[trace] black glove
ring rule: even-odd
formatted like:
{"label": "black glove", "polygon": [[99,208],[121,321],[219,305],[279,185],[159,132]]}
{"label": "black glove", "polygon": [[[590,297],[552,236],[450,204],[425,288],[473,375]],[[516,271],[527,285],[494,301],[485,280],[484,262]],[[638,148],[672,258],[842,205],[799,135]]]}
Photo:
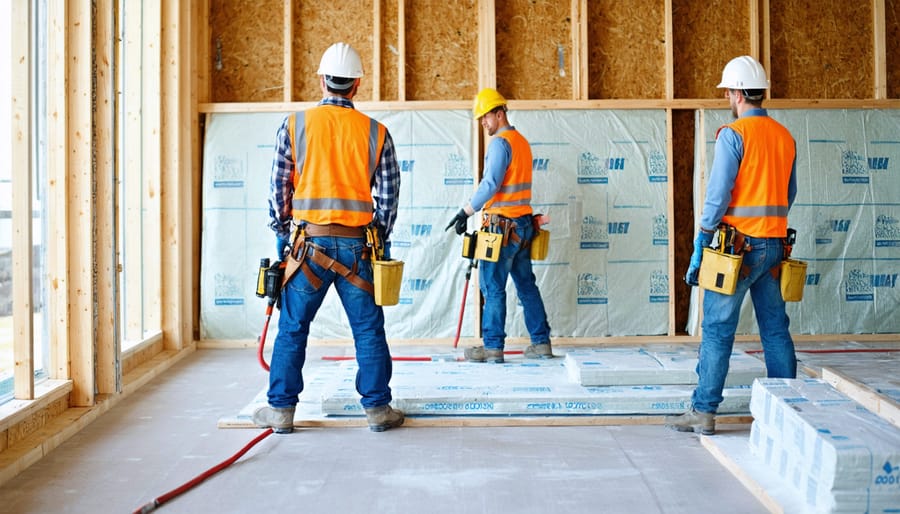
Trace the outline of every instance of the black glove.
{"label": "black glove", "polygon": [[462,234],[466,231],[467,227],[467,223],[468,215],[463,208],[459,210],[459,211],[446,227],[445,231],[455,226],[455,230],[458,235]]}

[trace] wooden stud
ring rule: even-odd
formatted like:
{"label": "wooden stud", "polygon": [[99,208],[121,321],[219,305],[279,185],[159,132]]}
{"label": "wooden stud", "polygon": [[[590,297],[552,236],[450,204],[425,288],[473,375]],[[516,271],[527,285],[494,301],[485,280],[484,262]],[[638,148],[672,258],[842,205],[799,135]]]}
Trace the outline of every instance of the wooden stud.
{"label": "wooden stud", "polygon": [[283,101],[288,102],[293,101],[293,70],[294,66],[293,57],[293,44],[294,28],[295,22],[293,8],[294,0],[284,0],[283,33],[283,67]]}
{"label": "wooden stud", "polygon": [[[671,101],[674,97],[674,52],[673,11],[672,0],[665,0],[664,15],[665,23],[665,98]],[[668,154],[668,158],[671,159],[672,154]]]}
{"label": "wooden stud", "polygon": [[588,56],[587,6],[587,0],[572,0],[571,5],[572,59],[571,67],[572,71],[572,99],[577,100],[587,100],[589,87],[588,82],[589,75]]}
{"label": "wooden stud", "polygon": [[96,389],[99,394],[112,394],[120,391],[120,362],[118,320],[119,291],[117,276],[117,216],[114,150],[116,138],[114,121],[116,104],[115,71],[115,12],[114,0],[96,0],[95,37],[93,48],[96,56],[95,71],[96,78],[94,123],[95,143],[95,191],[96,249],[93,253],[95,261],[96,333]]}
{"label": "wooden stud", "polygon": [[873,4],[873,37],[874,61],[873,65],[874,75],[874,86],[873,97],[876,99],[883,99],[887,98],[887,72],[885,4],[885,0],[872,0]]}
{"label": "wooden stud", "polygon": [[34,345],[32,268],[33,264],[32,195],[33,164],[31,158],[32,138],[31,101],[31,68],[32,58],[30,54],[31,16],[28,2],[13,2],[9,5],[11,50],[11,96],[10,108],[11,120],[10,133],[12,137],[11,148],[12,236],[12,297],[13,322],[14,394],[15,399],[29,400],[34,398]]}
{"label": "wooden stud", "polygon": [[494,0],[478,0],[478,89],[496,87],[496,13]]}
{"label": "wooden stud", "polygon": [[[47,119],[47,163],[48,185],[45,207],[48,220],[67,220],[69,180],[66,172],[69,143],[67,127],[70,114],[67,105],[68,92],[66,88],[66,51],[69,28],[68,19],[69,2],[49,2],[47,8],[47,81],[46,85],[47,111],[55,114]],[[46,240],[54,243],[47,246],[48,313],[49,322],[46,329],[50,344],[50,378],[70,379],[69,362],[70,358],[68,322],[69,316],[69,271],[70,265],[68,252],[70,234],[64,221],[49,224]]]}
{"label": "wooden stud", "polygon": [[406,100],[406,33],[405,6],[406,0],[398,0],[397,4],[398,12],[398,60],[397,64],[398,84],[398,101],[402,102]]}
{"label": "wooden stud", "polygon": [[380,0],[373,0],[373,34],[372,38],[373,44],[373,50],[371,71],[369,80],[372,84],[372,101],[379,101],[381,98],[381,59],[382,37],[382,6]]}

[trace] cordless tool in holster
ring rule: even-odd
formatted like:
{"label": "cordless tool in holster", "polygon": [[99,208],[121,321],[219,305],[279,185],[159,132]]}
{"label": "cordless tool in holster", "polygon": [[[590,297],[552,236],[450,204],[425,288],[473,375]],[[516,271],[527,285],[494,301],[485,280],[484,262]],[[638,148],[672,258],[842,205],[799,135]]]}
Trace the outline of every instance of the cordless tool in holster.
{"label": "cordless tool in holster", "polygon": [[801,301],[806,279],[807,262],[796,260],[791,258],[793,245],[796,243],[796,230],[788,227],[786,236],[783,241],[784,257],[777,269],[780,274],[779,280],[782,297],[785,301]]}

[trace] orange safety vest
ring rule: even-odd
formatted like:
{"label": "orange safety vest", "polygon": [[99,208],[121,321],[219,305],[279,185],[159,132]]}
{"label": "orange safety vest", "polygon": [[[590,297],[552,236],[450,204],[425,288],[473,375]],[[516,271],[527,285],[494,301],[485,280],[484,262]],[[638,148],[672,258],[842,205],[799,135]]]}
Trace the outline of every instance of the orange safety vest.
{"label": "orange safety vest", "polygon": [[738,170],[729,205],[722,219],[742,233],[751,237],[772,238],[786,238],[788,209],[788,187],[796,150],[794,140],[786,128],[768,116],[748,116],[737,120],[727,126],[734,130],[743,140],[743,156]]}
{"label": "orange safety vest", "polygon": [[288,127],[291,137],[294,160],[292,212],[295,225],[303,221],[319,225],[338,224],[353,227],[365,226],[373,220],[372,184],[386,136],[385,126],[354,109],[332,105],[321,105],[292,115]]}
{"label": "orange safety vest", "polygon": [[532,213],[531,202],[532,168],[532,153],[528,142],[517,130],[505,130],[497,135],[507,140],[511,147],[511,161],[507,169],[502,183],[498,191],[484,206],[484,212],[488,214],[495,214],[509,218],[515,218]]}

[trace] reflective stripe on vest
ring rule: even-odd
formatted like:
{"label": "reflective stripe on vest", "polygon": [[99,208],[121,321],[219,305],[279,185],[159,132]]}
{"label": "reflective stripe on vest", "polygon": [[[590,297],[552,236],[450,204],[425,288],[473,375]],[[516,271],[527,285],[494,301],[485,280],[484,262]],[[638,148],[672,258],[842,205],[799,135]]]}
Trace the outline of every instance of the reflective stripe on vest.
{"label": "reflective stripe on vest", "polygon": [[755,237],[785,237],[787,228],[788,204],[788,188],[792,166],[795,158],[795,147],[793,138],[787,129],[768,116],[749,116],[737,120],[729,125],[743,140],[743,155],[732,192],[731,201],[723,217],[723,221],[734,226],[741,233]]}
{"label": "reflective stripe on vest", "polygon": [[489,214],[495,214],[510,218],[515,218],[532,213],[531,202],[532,170],[532,153],[528,142],[517,130],[505,130],[497,135],[507,140],[511,148],[511,161],[507,169],[498,192],[485,204],[484,211]]}
{"label": "reflective stripe on vest", "polygon": [[373,219],[373,200],[371,190],[387,131],[383,125],[356,110],[339,106],[321,105],[304,112],[297,112],[288,128],[292,133],[293,153],[295,157],[293,210],[292,215],[296,223],[304,221],[321,225],[336,223],[348,226],[365,226]]}

